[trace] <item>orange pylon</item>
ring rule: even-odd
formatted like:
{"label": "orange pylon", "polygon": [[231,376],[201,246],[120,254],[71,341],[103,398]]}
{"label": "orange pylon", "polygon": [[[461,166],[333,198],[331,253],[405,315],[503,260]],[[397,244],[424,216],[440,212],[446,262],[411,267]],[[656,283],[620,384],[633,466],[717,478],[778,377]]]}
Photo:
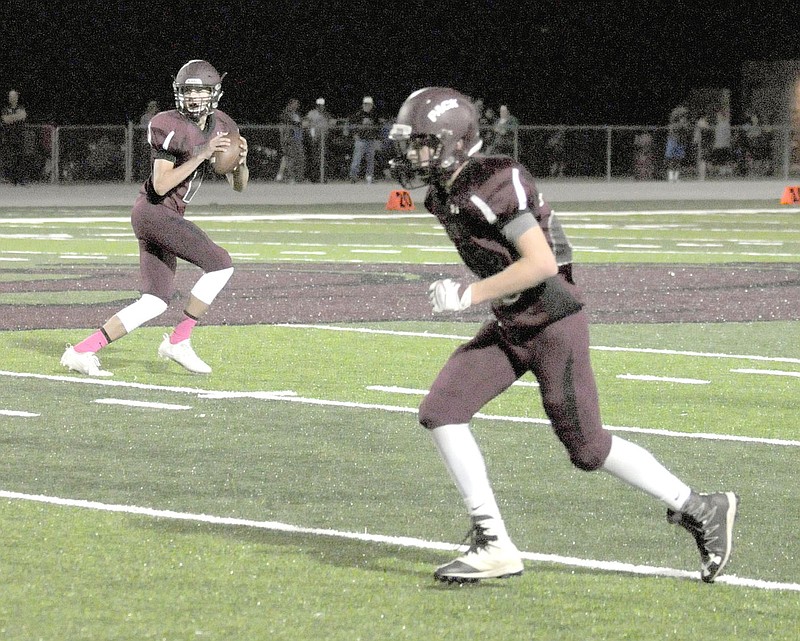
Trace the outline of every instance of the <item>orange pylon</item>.
{"label": "orange pylon", "polygon": [[416,210],[410,194],[407,190],[393,190],[390,194],[386,207],[387,210],[406,211]]}
{"label": "orange pylon", "polygon": [[800,186],[787,186],[784,190],[783,195],[780,201],[780,204],[785,205],[800,204]]}

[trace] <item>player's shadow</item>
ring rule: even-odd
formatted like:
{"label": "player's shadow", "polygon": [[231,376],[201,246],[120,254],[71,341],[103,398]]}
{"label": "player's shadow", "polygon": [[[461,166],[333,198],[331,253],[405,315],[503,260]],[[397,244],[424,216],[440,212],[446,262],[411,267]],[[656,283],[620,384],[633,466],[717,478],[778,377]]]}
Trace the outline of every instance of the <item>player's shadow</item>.
{"label": "player's shadow", "polygon": [[[433,568],[456,557],[458,551],[436,551],[377,542],[371,542],[323,535],[274,531],[244,526],[202,523],[164,519],[153,521],[149,520],[141,527],[166,531],[171,536],[206,534],[234,540],[239,543],[264,548],[262,554],[267,555],[276,548],[284,547],[296,553],[300,552],[317,564],[352,569],[377,575],[396,574],[412,577],[424,587],[427,581],[429,589],[444,589],[459,586],[440,583],[433,579]],[[501,586],[502,582],[486,581],[469,585],[473,589],[490,589]]]}

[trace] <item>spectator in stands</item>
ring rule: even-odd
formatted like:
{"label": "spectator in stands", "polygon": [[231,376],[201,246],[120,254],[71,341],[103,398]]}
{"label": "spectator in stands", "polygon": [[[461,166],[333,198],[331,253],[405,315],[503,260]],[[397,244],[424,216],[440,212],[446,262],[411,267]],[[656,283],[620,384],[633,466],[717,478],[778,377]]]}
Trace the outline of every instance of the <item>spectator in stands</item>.
{"label": "spectator in stands", "polygon": [[476,98],[473,103],[477,112],[479,125],[482,130],[485,127],[491,127],[492,121],[486,117],[486,110],[483,98]]}
{"label": "spectator in stands", "polygon": [[712,130],[708,121],[705,115],[701,114],[695,122],[693,138],[693,145],[695,150],[697,170],[697,176],[699,180],[704,180],[706,175],[706,170],[708,158],[710,153]]}
{"label": "spectator in stands", "polygon": [[8,93],[8,101],[2,111],[2,149],[3,171],[5,178],[15,185],[28,183],[28,175],[26,159],[25,125],[27,118],[26,108],[19,101],[20,93],[15,89],[11,89]]}
{"label": "spectator in stands", "polygon": [[549,138],[546,143],[546,148],[550,162],[549,171],[549,176],[561,178],[565,176],[565,163],[566,157],[564,136],[565,138],[565,128],[559,127]]}
{"label": "spectator in stands", "polygon": [[139,126],[145,129],[154,115],[155,116],[160,110],[157,100],[151,99],[147,104],[146,109],[140,117]]}
{"label": "spectator in stands", "polygon": [[310,158],[310,165],[312,174],[311,179],[315,181],[326,182],[325,173],[328,163],[328,132],[336,120],[328,113],[324,97],[319,97],[316,101],[315,108],[307,113],[305,119],[308,135],[307,139]]}
{"label": "spectator in stands", "polygon": [[493,132],[494,134],[491,145],[487,153],[492,154],[502,154],[515,157],[515,146],[519,122],[517,118],[509,112],[507,105],[501,105],[499,109],[499,115],[492,125]]}
{"label": "spectator in stands", "polygon": [[635,152],[634,161],[634,175],[637,180],[653,180],[655,173],[652,145],[653,139],[651,132],[645,131],[636,135],[634,139]]}
{"label": "spectator in stands", "polygon": [[687,155],[690,129],[688,119],[688,109],[680,104],[670,114],[668,124],[667,138],[664,156],[667,167],[667,181],[672,182],[678,181]]}
{"label": "spectator in stands", "polygon": [[759,116],[755,113],[751,113],[743,126],[743,140],[745,171],[747,175],[763,175],[768,172],[768,163],[769,157],[768,146],[768,142],[764,131],[760,124]]}
{"label": "spectator in stands", "polygon": [[348,117],[348,126],[354,140],[349,175],[350,182],[357,182],[360,174],[362,161],[365,161],[365,178],[367,183],[372,183],[375,175],[375,157],[383,135],[380,119],[371,96],[365,96],[362,101],[361,109],[357,112]]}
{"label": "spectator in stands", "polygon": [[716,110],[714,121],[714,133],[713,146],[711,154],[711,161],[717,174],[721,176],[730,176],[733,172],[732,132],[731,128],[730,111],[728,105],[722,105]]}
{"label": "spectator in stands", "polygon": [[305,179],[305,155],[303,129],[303,120],[299,113],[300,101],[295,98],[291,98],[281,113],[280,120],[281,127],[280,132],[280,143],[283,156],[276,180],[281,182],[285,177],[290,183],[301,182]]}

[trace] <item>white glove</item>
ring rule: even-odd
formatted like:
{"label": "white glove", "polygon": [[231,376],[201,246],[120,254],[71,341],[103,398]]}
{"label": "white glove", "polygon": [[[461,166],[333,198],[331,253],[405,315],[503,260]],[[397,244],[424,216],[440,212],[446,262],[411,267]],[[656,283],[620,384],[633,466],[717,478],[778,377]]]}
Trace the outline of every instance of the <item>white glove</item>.
{"label": "white glove", "polygon": [[450,279],[446,279],[436,281],[429,286],[429,299],[433,308],[433,312],[439,313],[445,311],[461,311],[469,307],[472,301],[471,296],[471,286],[467,286],[463,293],[459,296],[460,283],[454,281]]}

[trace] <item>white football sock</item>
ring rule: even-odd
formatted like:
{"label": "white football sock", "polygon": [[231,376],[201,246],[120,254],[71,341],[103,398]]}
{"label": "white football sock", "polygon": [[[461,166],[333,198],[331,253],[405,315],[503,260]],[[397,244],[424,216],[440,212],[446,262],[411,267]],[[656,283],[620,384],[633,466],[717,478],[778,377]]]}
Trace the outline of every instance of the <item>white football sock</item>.
{"label": "white football sock", "polygon": [[500,512],[488,479],[484,458],[470,429],[468,424],[452,424],[438,427],[429,431],[445,464],[464,501],[466,507],[470,515],[488,515],[494,519],[492,531],[507,536]]}
{"label": "white football sock", "polygon": [[676,510],[680,509],[688,499],[691,489],[656,460],[650,452],[639,446],[616,436],[612,436],[612,445],[609,454],[601,468],[614,476],[662,501],[669,507]]}

